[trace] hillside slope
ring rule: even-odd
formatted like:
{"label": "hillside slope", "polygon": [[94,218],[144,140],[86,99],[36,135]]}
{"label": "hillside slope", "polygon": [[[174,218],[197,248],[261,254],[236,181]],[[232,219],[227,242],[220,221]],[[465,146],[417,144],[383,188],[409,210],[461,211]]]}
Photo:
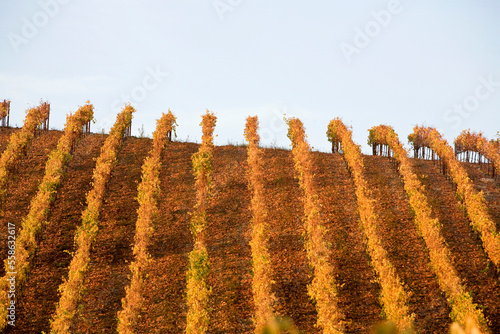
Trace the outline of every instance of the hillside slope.
{"label": "hillside slope", "polygon": [[489,261],[485,253],[479,236],[473,231],[465,212],[455,195],[455,189],[452,182],[443,175],[439,166],[430,161],[415,160],[415,167],[420,180],[425,186],[425,191],[434,214],[439,220],[442,225],[442,233],[454,258],[456,268],[468,291],[472,292],[474,302],[481,306],[486,317],[491,322],[490,326],[494,334],[500,332],[500,280],[494,266]]}
{"label": "hillside slope", "polygon": [[377,156],[364,156],[367,181],[371,186],[376,201],[376,205],[380,220],[380,232],[391,261],[397,270],[398,274],[411,294],[411,312],[416,314],[415,322],[418,332],[446,332],[451,322],[449,316],[450,310],[444,297],[440,290],[431,267],[428,251],[423,240],[418,235],[413,216],[403,183],[396,169],[388,158]]}
{"label": "hillside slope", "polygon": [[47,223],[42,229],[39,239],[39,247],[33,259],[31,272],[19,298],[17,314],[23,315],[18,318],[17,327],[15,331],[8,326],[6,332],[19,333],[35,333],[43,330],[49,332],[49,319],[47,315],[53,313],[58,299],[57,289],[63,277],[67,277],[67,268],[71,259],[70,252],[74,251],[74,233],[76,228],[81,222],[81,213],[84,208],[86,192],[91,188],[90,182],[95,163],[94,159],[98,156],[100,148],[104,140],[104,136],[100,135],[85,136],[77,145],[71,160],[68,165],[65,176],[58,191],[56,199],[50,210]]}
{"label": "hillside slope", "polygon": [[191,143],[179,143],[173,142],[167,146],[163,155],[160,174],[161,186],[161,194],[159,204],[159,214],[155,224],[154,235],[150,249],[152,260],[148,278],[149,288],[143,291],[145,300],[144,307],[138,326],[136,327],[137,333],[181,333],[185,327],[186,309],[184,300],[186,280],[185,273],[188,263],[188,254],[193,247],[192,238],[189,228],[189,214],[195,203],[195,189],[190,156],[197,151],[199,145]]}
{"label": "hillside slope", "polygon": [[[2,214],[0,218],[0,240],[2,244],[0,254],[2,261],[0,268],[0,274],[4,275],[5,272],[3,264],[3,260],[7,254],[7,248],[3,246],[7,244],[7,223],[11,223],[15,224],[17,236],[21,225],[22,220],[28,213],[31,200],[36,194],[38,190],[38,186],[44,176],[45,170],[45,165],[48,159],[48,154],[57,147],[57,143],[63,132],[59,131],[47,131],[35,136],[28,148],[25,156],[23,156],[12,172],[7,188],[6,196],[2,205]],[[1,136],[2,143],[1,146],[6,148],[9,140],[8,136]],[[11,129],[2,129],[1,133],[16,131]]]}
{"label": "hillside slope", "polygon": [[463,166],[469,175],[474,184],[476,191],[482,191],[488,207],[488,211],[498,230],[500,230],[500,176],[497,175],[494,179],[487,171],[484,166],[479,166],[478,164],[468,163],[462,163]]}
{"label": "hillside slope", "polygon": [[14,128],[0,128],[0,152],[4,152],[3,151],[7,146],[8,145],[11,134],[18,131],[20,129]]}
{"label": "hillside slope", "polygon": [[116,313],[121,307],[121,300],[125,295],[125,288],[128,284],[130,272],[128,265],[132,258],[132,251],[137,215],[138,203],[136,199],[138,186],[141,176],[141,167],[153,141],[146,138],[141,139],[132,137],[124,140],[111,174],[101,210],[99,232],[92,250],[90,266],[85,281],[86,291],[82,301],[82,309],[74,324],[73,333],[94,333],[116,332]]}
{"label": "hillside slope", "polygon": [[[246,176],[246,147],[219,146],[213,152],[213,182],[207,216],[209,225],[206,243],[211,267],[208,282],[212,289],[209,333],[252,333],[253,298],[251,293],[250,198]],[[152,258],[144,293],[144,307],[136,329],[136,333],[180,333],[184,331],[186,314],[185,291],[188,256],[193,246],[189,219],[195,203],[195,193],[191,157],[198,149],[198,143],[171,142],[165,149],[160,172],[161,188],[150,253]],[[94,245],[81,310],[72,330],[76,333],[114,333],[125,287],[128,283],[138,204],[136,199],[142,164],[151,146],[151,139],[130,137],[124,140],[108,185],[101,213],[100,232]],[[367,333],[384,318],[379,301],[380,288],[367,254],[360,225],[353,181],[340,154],[313,152],[314,172],[322,220],[332,249],[331,261],[339,291],[339,306],[345,316],[346,333]],[[91,133],[79,142],[38,241],[40,246],[33,259],[32,270],[18,301],[16,328],[7,327],[4,333],[38,333],[49,330],[49,320],[59,296],[57,288],[67,274],[75,229],[79,225],[97,156],[106,136]],[[305,333],[321,333],[316,326],[316,310],[306,291],[312,277],[303,242],[303,204],[290,150],[263,149],[264,180],[270,229],[269,243],[276,301],[275,310],[280,315],[288,317]],[[451,321],[447,304],[431,271],[427,251],[416,231],[411,210],[397,171],[387,158],[365,156],[366,178],[373,191],[379,216],[380,235],[398,274],[412,294],[411,307],[416,316],[415,324],[420,333],[446,333]],[[500,332],[500,281],[493,265],[489,264],[482,248],[455,196],[453,186],[431,161],[414,160],[416,171],[426,190],[433,213],[443,224],[443,235],[451,251],[459,274],[490,321],[492,332]],[[55,147],[62,131],[50,131],[35,138],[27,155],[13,174],[1,220],[2,245],[0,255],[6,257],[6,223],[12,221],[19,227],[42,177],[48,153]],[[500,210],[500,185],[474,166],[466,166],[476,187],[484,192],[491,213],[497,223]],[[8,136],[1,130],[0,149],[7,146]]]}
{"label": "hillside slope", "polygon": [[363,241],[363,235],[360,225],[354,186],[342,156],[337,154],[314,153],[315,181],[319,190],[319,196],[325,227],[330,231],[327,235],[332,245],[332,262],[337,270],[337,275],[336,279],[339,285],[339,308],[344,312],[346,319],[346,333],[360,333],[367,332],[380,321],[381,307],[378,300],[380,292],[380,288],[376,281],[377,277],[369,263],[370,259]]}
{"label": "hillside slope", "polygon": [[319,333],[314,326],[316,319],[316,310],[307,295],[307,285],[311,280],[311,273],[304,248],[304,243],[301,236],[304,230],[303,225],[303,205],[300,200],[301,192],[295,174],[291,151],[265,149],[263,157],[263,167],[265,171],[265,191],[269,197],[267,202],[268,208],[270,231],[269,248],[275,283],[274,292],[277,299],[276,308],[277,313],[291,317],[300,328],[308,333]]}

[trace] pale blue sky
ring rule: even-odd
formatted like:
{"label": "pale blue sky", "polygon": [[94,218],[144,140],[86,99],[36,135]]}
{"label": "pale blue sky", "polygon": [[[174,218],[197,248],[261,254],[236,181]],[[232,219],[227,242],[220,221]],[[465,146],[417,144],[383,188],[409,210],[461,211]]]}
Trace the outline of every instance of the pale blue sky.
{"label": "pale blue sky", "polygon": [[[330,146],[325,134],[328,121],[337,116],[353,127],[354,139],[368,153],[367,129],[378,124],[392,124],[404,142],[415,123],[435,126],[451,141],[462,129],[482,130],[488,138],[494,137],[500,126],[500,3],[494,0],[400,1],[378,1],[209,0],[156,1],[148,0],[51,0],[29,1],[2,0],[0,14],[0,98],[12,99],[11,124],[21,126],[26,108],[46,99],[51,102],[51,127],[63,129],[66,113],[75,110],[88,99],[94,104],[96,121],[91,130],[110,129],[123,98],[129,100],[137,110],[133,122],[133,135],[142,124],[148,136],[154,131],[155,121],[169,107],[178,118],[179,139],[200,140],[199,118],[207,108],[218,116],[216,143],[243,142],[243,129],[247,115],[259,115],[264,145],[290,146],[281,114],[296,116],[304,121],[312,147],[327,152]],[[453,105],[465,105],[462,109]]]}

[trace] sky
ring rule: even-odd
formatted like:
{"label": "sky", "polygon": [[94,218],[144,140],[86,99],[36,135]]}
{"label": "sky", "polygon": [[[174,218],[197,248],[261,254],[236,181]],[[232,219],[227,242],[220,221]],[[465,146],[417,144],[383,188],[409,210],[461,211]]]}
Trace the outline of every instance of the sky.
{"label": "sky", "polygon": [[436,127],[450,143],[464,129],[480,131],[489,139],[496,138],[500,123],[500,2],[493,0],[396,0],[346,1],[334,0],[309,2],[293,0],[105,0],[47,0],[31,1],[1,0],[0,9],[0,99],[11,99],[11,126],[22,126],[26,109],[46,100],[51,103],[50,128],[62,130],[67,115],[89,100],[95,106],[95,123],[91,127],[92,132],[108,131],[126,101],[137,109],[132,122],[132,135],[151,136],[158,118],[169,109],[178,117],[177,139],[200,142],[201,136],[200,119],[207,109],[214,112],[218,119],[215,131],[217,145],[245,143],[243,133],[246,117],[259,115],[261,142],[263,146],[291,148],[283,117],[298,117],[303,121],[310,145],[316,150],[328,152],[331,146],[326,137],[327,122],[340,116],[346,125],[352,126],[354,141],[362,146],[363,153],[371,152],[367,144],[368,129],[379,124],[392,125],[407,148],[407,138],[416,124]]}

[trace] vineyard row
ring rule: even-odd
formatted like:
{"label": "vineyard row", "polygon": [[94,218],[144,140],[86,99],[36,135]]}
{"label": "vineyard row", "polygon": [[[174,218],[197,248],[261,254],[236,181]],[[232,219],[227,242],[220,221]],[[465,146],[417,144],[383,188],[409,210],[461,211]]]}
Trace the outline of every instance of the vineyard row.
{"label": "vineyard row", "polygon": [[252,238],[250,242],[252,254],[252,260],[253,276],[252,283],[253,297],[255,308],[255,333],[261,333],[274,317],[274,310],[275,296],[272,290],[272,275],[271,258],[268,247],[269,239],[269,228],[267,220],[268,212],[266,205],[263,179],[264,173],[262,155],[262,151],[259,147],[260,138],[258,134],[258,118],[255,116],[247,118],[244,135],[248,143],[247,155],[248,169],[247,175],[249,188],[252,192],[251,206],[252,214]]}
{"label": "vineyard row", "polygon": [[205,244],[205,237],[207,225],[207,216],[206,211],[208,198],[212,181],[212,173],[213,169],[212,165],[213,149],[213,133],[217,119],[214,114],[207,111],[206,115],[203,115],[201,124],[203,133],[202,138],[202,143],[197,151],[192,157],[193,172],[195,176],[196,198],[197,200],[191,220],[191,230],[194,241],[194,247],[189,256],[189,262],[187,272],[187,279],[186,296],[188,309],[186,323],[186,333],[191,334],[201,334],[207,332],[209,324],[209,300],[211,289],[207,283],[207,279],[210,269],[210,265],[208,255]]}
{"label": "vineyard row", "polygon": [[374,199],[364,175],[364,168],[362,154],[359,146],[352,141],[352,132],[344,125],[340,119],[333,119],[328,126],[327,136],[332,143],[338,142],[342,147],[343,155],[352,174],[354,181],[360,219],[361,227],[366,237],[367,249],[371,259],[371,262],[379,278],[381,289],[381,293],[380,300],[388,320],[394,323],[401,332],[414,330],[414,319],[415,315],[410,313],[408,304],[409,296],[389,259],[387,251],[383,246],[378,231],[378,217],[374,208]]}
{"label": "vineyard row", "polygon": [[489,257],[498,269],[500,266],[500,235],[497,230],[495,224],[489,214],[483,194],[475,190],[472,182],[456,157],[452,148],[436,129],[416,126],[413,133],[409,136],[409,140],[415,145],[429,147],[437,153],[447,167],[453,181],[457,188],[457,195],[464,204],[472,226],[480,235],[485,250]]}
{"label": "vineyard row", "polygon": [[153,225],[153,221],[158,211],[157,204],[160,193],[160,179],[159,175],[161,166],[161,155],[163,150],[176,126],[176,118],[170,111],[163,115],[157,123],[156,129],[153,135],[153,147],[150,151],[142,166],[142,180],[138,187],[138,199],[139,205],[133,249],[134,260],[130,265],[130,270],[132,274],[131,280],[125,291],[125,296],[122,300],[122,310],[118,312],[118,326],[117,331],[121,334],[129,334],[134,333],[134,326],[136,325],[143,303],[142,291],[144,291],[148,268],[150,260],[150,256],[147,250],[152,236]]}
{"label": "vineyard row", "polygon": [[61,295],[51,322],[51,333],[71,333],[71,328],[84,288],[83,284],[90,260],[90,253],[91,247],[95,240],[99,229],[99,213],[102,205],[107,182],[111,174],[117,156],[118,150],[124,137],[126,131],[130,125],[134,108],[129,105],[124,107],[122,112],[118,114],[117,119],[103,145],[93,173],[93,187],[86,197],[87,206],[82,215],[82,223],[77,229],[75,236],[75,243],[76,249],[69,266],[69,271],[68,278],[64,280],[59,289]]}
{"label": "vineyard row", "polygon": [[[462,284],[452,261],[452,257],[441,234],[439,221],[431,216],[431,209],[406,151],[392,127],[378,126],[370,130],[369,143],[378,147],[378,152],[393,157],[397,164],[411,206],[415,213],[415,223],[427,246],[433,270],[452,310],[450,317],[461,325],[477,327],[483,333],[490,333],[486,319]],[[322,224],[318,194],[315,188],[311,148],[307,142],[303,124],[299,119],[291,118],[287,120],[295,170],[302,193],[304,206],[305,250],[314,275],[307,291],[317,310],[317,325],[325,333],[343,333],[345,319],[338,305],[338,295],[333,265],[330,261],[332,251],[325,239],[327,231]],[[361,228],[365,236],[367,250],[381,287],[380,301],[387,319],[396,324],[400,331],[413,331],[415,314],[410,314],[408,302],[409,296],[389,259],[378,231],[378,217],[374,208],[374,199],[364,175],[364,165],[360,147],[352,141],[352,133],[338,118],[329,122],[327,135],[336,152],[341,152],[354,182]],[[75,234],[76,249],[69,267],[69,274],[59,288],[61,295],[50,325],[52,333],[70,333],[84,289],[84,280],[90,261],[90,251],[99,230],[99,215],[108,181],[124,135],[129,132],[134,109],[128,104],[119,115],[102,148],[93,173],[93,188],[87,195],[87,206],[82,214],[82,222]],[[214,114],[207,111],[201,122],[203,137],[197,153],[192,155],[192,167],[195,178],[196,202],[190,223],[194,243],[186,273],[187,333],[207,333],[210,321],[209,300],[212,288],[206,283],[210,270],[209,255],[206,248],[207,210],[212,181],[213,134],[217,119]],[[142,166],[142,180],[138,187],[138,199],[139,205],[133,249],[134,261],[130,264],[131,280],[122,300],[122,309],[117,313],[119,333],[133,333],[143,304],[141,292],[145,287],[150,256],[147,251],[152,237],[152,223],[156,215],[160,184],[161,155],[176,125],[176,117],[169,111],[158,122],[153,138],[153,146]],[[263,179],[264,169],[259,141],[257,117],[248,117],[245,129],[248,168],[247,173],[248,186],[251,191],[252,231],[251,247],[253,271],[252,292],[253,290],[255,332],[260,334],[275,317],[271,261],[268,248],[269,236]],[[23,221],[17,243],[16,266],[18,274],[17,284],[23,283],[29,270],[30,260],[37,246],[36,239],[48,214],[72,151],[86,124],[93,119],[93,106],[88,102],[74,114],[68,116],[64,133],[46,163],[45,174],[35,197],[31,201],[29,213]],[[500,237],[488,212],[483,195],[474,190],[472,183],[452,149],[435,129],[416,127],[409,139],[417,148],[430,147],[446,165],[457,188],[457,193],[463,201],[472,225],[480,234],[486,252],[496,266],[500,267]],[[29,110],[23,128],[12,135],[9,145],[0,158],[0,190],[4,193],[10,171],[26,149],[40,125],[47,120],[47,104]],[[477,151],[498,165],[498,150],[482,137],[464,133],[455,142],[462,150]],[[5,328],[8,317],[8,283],[6,274],[0,281],[0,328]],[[5,260],[5,270],[9,273],[11,264]]]}
{"label": "vineyard row", "polygon": [[489,328],[482,312],[472,300],[472,296],[466,291],[452,262],[452,257],[441,233],[439,220],[431,217],[431,210],[422,184],[413,170],[412,162],[408,157],[408,153],[400,142],[398,136],[390,126],[381,125],[370,129],[370,144],[386,145],[394,152],[394,156],[399,166],[398,170],[404,181],[404,187],[411,206],[415,214],[415,226],[424,240],[428,251],[432,267],[437,277],[441,289],[445,294],[451,309],[450,318],[465,327],[469,322],[483,333],[490,333]]}
{"label": "vineyard row", "polygon": [[[15,254],[5,260],[5,275],[0,280],[0,330],[6,326],[8,309],[12,302],[9,292],[9,280],[12,272],[16,272],[15,278],[18,289],[26,279],[30,264],[30,258],[37,248],[36,237],[48,215],[50,205],[55,199],[55,195],[63,177],[65,167],[71,158],[71,150],[82,133],[82,126],[93,118],[93,106],[87,103],[74,114],[67,117],[64,135],[59,139],[56,149],[51,152],[45,167],[45,174],[38,188],[38,192],[31,202],[28,215],[23,219],[19,236],[16,241]],[[26,146],[34,131],[37,123],[43,115],[43,108],[30,109],[21,134],[26,135],[24,143],[9,145],[10,148],[14,148],[13,152],[8,149],[5,154],[12,153],[11,157],[19,157],[21,148]],[[18,143],[19,137],[14,134],[10,142]]]}
{"label": "vineyard row", "polygon": [[296,118],[292,118],[287,120],[289,128],[288,135],[292,143],[292,153],[294,160],[295,169],[298,175],[299,183],[304,193],[304,221],[306,233],[305,248],[314,277],[308,288],[309,295],[315,303],[317,311],[317,325],[322,328],[324,333],[343,333],[343,320],[344,316],[340,311],[338,305],[338,295],[334,273],[334,269],[330,262],[331,250],[326,241],[326,231],[321,220],[318,199],[318,195],[314,185],[311,149],[307,142],[302,122]]}

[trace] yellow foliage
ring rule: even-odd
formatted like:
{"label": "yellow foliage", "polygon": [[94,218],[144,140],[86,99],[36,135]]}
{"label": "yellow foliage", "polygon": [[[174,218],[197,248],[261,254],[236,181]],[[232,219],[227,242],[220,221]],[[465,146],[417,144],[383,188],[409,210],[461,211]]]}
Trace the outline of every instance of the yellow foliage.
{"label": "yellow foliage", "polygon": [[138,187],[138,199],[139,205],[133,251],[134,261],[130,263],[130,268],[132,275],[130,284],[125,288],[125,296],[122,300],[122,310],[117,313],[118,325],[117,329],[118,333],[124,334],[134,333],[134,327],[137,322],[143,302],[143,296],[142,292],[145,287],[145,283],[150,256],[147,250],[149,245],[153,227],[152,223],[157,212],[157,203],[160,192],[160,180],[159,175],[161,167],[161,154],[167,142],[167,135],[175,130],[176,122],[176,118],[170,111],[164,115],[157,122],[156,130],[153,135],[153,147],[150,151],[142,166],[142,175],[141,182]]}
{"label": "yellow foliage", "polygon": [[352,133],[342,122],[338,117],[329,123],[328,128],[327,135],[330,141],[340,140],[341,141],[345,159],[351,171],[355,183],[361,227],[366,237],[367,249],[372,261],[371,263],[378,275],[381,287],[381,295],[380,299],[387,319],[394,323],[401,332],[412,330],[415,314],[409,314],[409,309],[408,305],[409,295],[404,289],[401,281],[397,275],[395,269],[389,260],[387,252],[383,247],[377,231],[377,222],[378,218],[374,208],[373,197],[364,176],[364,169],[360,147],[352,142]]}
{"label": "yellow foliage", "polygon": [[455,140],[455,146],[458,152],[467,151],[473,151],[478,152],[492,162],[497,173],[500,174],[500,155],[498,146],[498,142],[486,140],[480,131],[479,133],[472,132],[469,130],[464,130]]}
{"label": "yellow foliage", "polygon": [[264,328],[274,317],[273,305],[275,301],[275,297],[272,291],[272,269],[270,263],[270,256],[268,248],[269,233],[267,221],[267,210],[265,202],[265,196],[263,180],[264,172],[263,168],[262,153],[259,144],[260,139],[257,133],[258,125],[258,121],[257,116],[253,117],[248,117],[247,120],[244,134],[249,145],[247,154],[248,170],[247,175],[249,187],[253,195],[251,200],[252,218],[252,239],[250,242],[252,253],[253,275],[252,287],[253,291],[253,297],[255,308],[255,333],[262,333]]}
{"label": "yellow foliage", "polygon": [[409,135],[413,138],[426,138],[420,143],[424,146],[429,147],[437,153],[447,166],[453,181],[457,186],[457,194],[463,201],[472,227],[480,234],[484,248],[489,257],[496,266],[500,269],[500,235],[497,230],[495,225],[490,216],[482,193],[475,190],[471,181],[466,172],[457,159],[452,148],[436,129],[432,128],[426,128],[415,126],[413,134]]}
{"label": "yellow foliage", "polygon": [[99,227],[99,212],[102,205],[103,198],[107,182],[109,178],[114,164],[116,160],[116,156],[126,130],[130,125],[134,108],[128,104],[123,108],[122,112],[117,115],[116,121],[102,147],[93,174],[93,187],[87,195],[87,206],[82,215],[82,224],[77,229],[75,237],[75,245],[76,250],[69,267],[69,274],[68,279],[65,279],[59,288],[61,295],[51,322],[51,333],[69,333],[72,322],[77,310],[78,303],[83,292],[83,282],[90,259],[90,248],[97,235]]}
{"label": "yellow foliage", "polygon": [[472,297],[466,291],[451,260],[451,255],[441,234],[439,220],[431,218],[431,209],[424,193],[424,189],[413,169],[411,161],[408,157],[407,152],[401,144],[397,135],[391,127],[385,126],[377,126],[370,129],[370,134],[378,142],[384,141],[394,151],[394,158],[399,162],[399,172],[403,178],[405,191],[408,195],[410,204],[416,214],[415,223],[418,231],[425,241],[429,254],[432,267],[437,277],[440,288],[445,294],[451,309],[450,317],[455,321],[465,326],[467,321],[472,321],[474,326],[481,328],[482,333],[489,333],[489,328],[482,312],[472,301]]}
{"label": "yellow foliage", "polygon": [[35,134],[38,125],[44,120],[45,114],[46,102],[34,108],[29,109],[26,111],[26,115],[22,129],[20,131],[12,133],[7,147],[2,154],[0,158],[0,199],[3,199],[11,170],[21,157],[25,153]]}
{"label": "yellow foliage", "polygon": [[211,290],[206,281],[210,268],[208,256],[204,243],[204,236],[207,223],[206,218],[207,198],[208,198],[211,181],[213,146],[213,133],[217,118],[215,115],[207,110],[206,114],[203,115],[201,124],[203,133],[202,142],[197,153],[192,155],[193,171],[196,179],[195,184],[197,192],[197,201],[194,212],[191,219],[191,228],[194,240],[194,249],[190,252],[188,269],[186,274],[187,280],[186,296],[188,309],[187,316],[186,333],[191,334],[198,334],[207,333],[209,322],[209,308],[208,306]]}
{"label": "yellow foliage", "polygon": [[[47,218],[49,212],[49,208],[55,197],[56,192],[62,179],[65,166],[71,158],[71,150],[77,140],[81,136],[82,130],[82,126],[93,118],[93,107],[87,100],[87,104],[79,108],[75,114],[67,116],[65,131],[63,135],[59,140],[56,148],[49,155],[48,161],[46,163],[44,176],[39,186],[37,193],[30,203],[30,208],[27,216],[23,219],[19,235],[16,241],[16,267],[17,271],[16,284],[19,285],[23,284],[26,279],[30,264],[30,258],[36,250],[36,236],[40,231],[44,222]],[[7,316],[7,308],[9,301],[7,294],[7,276],[0,278],[0,329],[5,327]],[[28,112],[27,119],[27,123],[30,124],[27,128],[23,127],[21,132],[32,133],[36,127],[36,117],[33,115],[39,115],[38,111],[32,112],[38,109],[33,109]],[[10,272],[8,262],[6,258],[5,263],[6,272]]]}
{"label": "yellow foliage", "polygon": [[317,324],[322,329],[324,333],[343,333],[343,315],[338,306],[338,294],[335,280],[333,267],[329,261],[331,251],[325,239],[326,230],[322,224],[320,216],[318,198],[313,179],[314,176],[311,153],[311,148],[307,142],[302,122],[296,118],[291,118],[286,120],[289,127],[288,136],[292,142],[293,147],[292,152],[300,186],[304,192],[304,208],[306,236],[305,245],[307,255],[311,266],[314,272],[314,276],[312,282],[308,287],[308,294],[315,302],[318,315]]}

